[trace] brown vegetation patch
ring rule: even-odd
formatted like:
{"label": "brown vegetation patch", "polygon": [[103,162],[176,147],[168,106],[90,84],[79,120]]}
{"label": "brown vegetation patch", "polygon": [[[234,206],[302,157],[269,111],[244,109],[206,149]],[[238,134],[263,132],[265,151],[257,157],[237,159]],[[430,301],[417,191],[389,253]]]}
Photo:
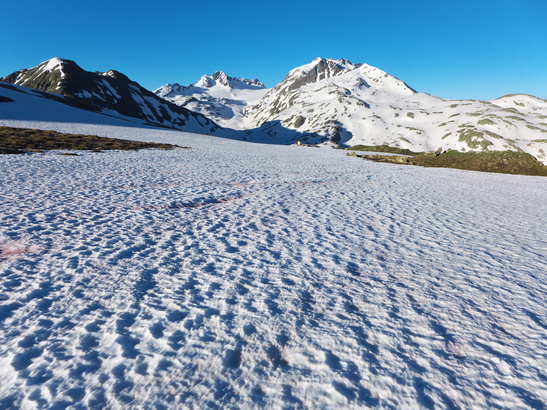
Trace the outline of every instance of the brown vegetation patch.
{"label": "brown vegetation patch", "polygon": [[132,141],[114,138],[100,137],[93,135],[70,134],[53,131],[7,127],[0,127],[0,154],[14,154],[44,150],[88,150],[98,152],[101,150],[135,150],[151,148],[163,149],[184,148],[189,148],[171,144]]}
{"label": "brown vegetation patch", "polygon": [[360,155],[352,154],[360,157],[377,162],[383,162],[431,167],[453,168],[485,172],[542,176],[547,176],[547,166],[544,165],[531,155],[520,151],[502,151],[462,152],[451,150],[441,153],[440,150],[436,153],[419,153],[413,156]]}
{"label": "brown vegetation patch", "polygon": [[363,151],[378,152],[391,153],[405,155],[416,155],[420,153],[409,150],[395,147],[391,147],[385,144],[383,145],[372,146],[360,145],[356,145],[349,148],[347,150],[358,151]]}

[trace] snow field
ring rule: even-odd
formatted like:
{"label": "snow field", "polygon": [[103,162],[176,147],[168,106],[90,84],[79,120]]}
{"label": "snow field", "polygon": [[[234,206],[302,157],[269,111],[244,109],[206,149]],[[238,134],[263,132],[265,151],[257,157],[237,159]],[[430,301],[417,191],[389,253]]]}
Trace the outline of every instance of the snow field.
{"label": "snow field", "polygon": [[543,408],[547,403],[546,373],[547,364],[546,253],[546,179],[382,164],[347,157],[340,150],[260,145],[171,131],[63,123],[8,122],[4,125],[32,127],[192,146],[191,150],[85,153],[73,158],[54,154],[0,157],[0,299],[0,407],[132,407],[247,408],[480,407]]}

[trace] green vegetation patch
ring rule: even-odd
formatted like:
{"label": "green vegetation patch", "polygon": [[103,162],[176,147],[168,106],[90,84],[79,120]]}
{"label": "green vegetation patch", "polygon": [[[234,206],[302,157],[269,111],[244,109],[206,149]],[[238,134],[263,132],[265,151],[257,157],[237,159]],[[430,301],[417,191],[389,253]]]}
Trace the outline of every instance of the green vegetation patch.
{"label": "green vegetation patch", "polygon": [[547,176],[547,167],[543,165],[532,156],[524,152],[506,151],[470,152],[448,151],[440,155],[422,154],[416,156],[410,159],[411,164],[428,167],[438,167],[453,168],[486,172],[530,175]]}
{"label": "green vegetation patch", "polygon": [[502,108],[501,111],[511,113],[518,114],[522,115],[522,113],[516,109],[512,107],[508,108]]}
{"label": "green vegetation patch", "polygon": [[459,138],[457,139],[461,142],[465,142],[469,148],[474,149],[479,149],[486,150],[488,146],[493,145],[491,142],[484,138],[484,134],[473,129],[468,128],[464,128],[457,131]]}
{"label": "green vegetation patch", "polygon": [[547,130],[545,130],[541,128],[528,124],[527,123],[526,127],[532,130],[541,131],[539,132],[547,133]]}
{"label": "green vegetation patch", "polygon": [[306,118],[302,116],[297,116],[294,122],[294,127],[297,128],[298,128],[304,124],[306,120]]}
{"label": "green vegetation patch", "polygon": [[498,134],[494,133],[495,132],[487,131],[485,129],[484,133],[485,133],[493,138],[498,139],[503,139],[503,137]]}
{"label": "green vegetation patch", "polygon": [[386,153],[391,153],[405,155],[416,155],[420,152],[414,152],[407,149],[403,149],[401,148],[388,146],[386,143],[382,145],[371,146],[361,145],[356,145],[346,149],[348,150],[357,151],[383,152]]}
{"label": "green vegetation patch", "polygon": [[422,135],[424,131],[413,127],[405,127],[406,129],[410,131],[414,131],[418,134]]}
{"label": "green vegetation patch", "polygon": [[480,125],[496,125],[496,123],[489,119],[485,118],[478,121],[479,126]]}
{"label": "green vegetation patch", "polygon": [[364,159],[371,160],[377,162],[384,162],[396,164],[416,165],[426,167],[433,167],[452,168],[484,172],[542,176],[547,176],[547,166],[545,166],[529,154],[522,152],[509,151],[465,152],[461,152],[454,150],[450,150],[443,153],[421,153],[411,157],[402,156],[362,155]]}
{"label": "green vegetation patch", "polygon": [[52,131],[7,127],[0,127],[0,154],[13,154],[45,150],[89,150],[93,151],[108,150],[136,150],[150,148],[166,149],[179,148],[188,148],[170,144],[153,143],[112,138],[100,137],[92,135],[69,134]]}

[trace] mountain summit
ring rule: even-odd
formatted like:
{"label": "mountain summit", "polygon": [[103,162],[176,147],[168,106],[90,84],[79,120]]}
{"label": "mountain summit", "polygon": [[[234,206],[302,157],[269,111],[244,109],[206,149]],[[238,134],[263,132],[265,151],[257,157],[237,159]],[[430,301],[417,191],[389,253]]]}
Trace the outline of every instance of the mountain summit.
{"label": "mountain summit", "polygon": [[265,88],[264,84],[256,78],[252,80],[238,77],[231,77],[222,71],[217,71],[211,76],[206,75],[200,78],[200,80],[193,86],[200,87],[209,88],[213,87],[218,84],[233,89],[244,89]]}
{"label": "mountain summit", "polygon": [[201,114],[195,113],[164,100],[139,85],[120,72],[113,70],[104,73],[100,72],[89,72],[84,70],[73,61],[57,58],[53,58],[33,68],[20,70],[0,79],[0,81],[51,93],[65,96],[72,105],[90,110],[97,111],[111,115],[120,115],[139,119],[148,124],[199,132],[212,133],[219,127]]}
{"label": "mountain summit", "polygon": [[435,151],[439,149],[475,150],[523,150],[545,161],[547,124],[547,102],[534,97],[512,96],[488,102],[478,101],[452,101],[417,92],[401,80],[379,69],[366,64],[354,64],[347,60],[317,58],[308,64],[291,70],[281,83],[272,88],[259,102],[245,110],[251,139],[262,138],[267,134],[271,140],[291,142],[296,138],[308,143],[329,142],[345,145],[388,145],[418,151]]}
{"label": "mountain summit", "polygon": [[269,91],[262,82],[257,79],[248,79],[237,77],[232,77],[221,71],[217,71],[211,75],[204,75],[195,83],[188,86],[182,86],[177,83],[165,85],[154,91],[156,95],[178,105],[200,113],[210,118],[222,126],[237,129],[243,129],[247,126],[246,122],[245,111],[248,106],[256,103]]}

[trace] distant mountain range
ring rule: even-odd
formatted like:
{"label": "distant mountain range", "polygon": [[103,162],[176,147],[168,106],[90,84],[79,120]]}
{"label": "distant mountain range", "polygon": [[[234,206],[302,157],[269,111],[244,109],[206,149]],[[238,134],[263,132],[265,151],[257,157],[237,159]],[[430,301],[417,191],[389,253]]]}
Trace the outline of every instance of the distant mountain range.
{"label": "distant mountain range", "polygon": [[[147,124],[260,142],[290,144],[298,140],[312,144],[322,143],[338,145],[388,145],[417,151],[454,149],[462,151],[501,150],[520,150],[531,154],[543,162],[547,162],[547,101],[528,95],[511,95],[488,101],[464,100],[447,100],[414,90],[402,81],[381,70],[366,64],[353,64],[349,61],[318,58],[289,72],[282,82],[269,90],[259,81],[233,77],[219,71],[210,76],[205,75],[192,85],[167,84],[151,93],[119,72],[93,73],[85,71],[72,61],[54,58],[30,69],[21,70],[4,77],[0,81],[45,92],[54,99],[64,95],[62,102],[80,108],[114,116],[134,118]],[[3,88],[0,82],[0,101]],[[2,104],[0,104],[0,120],[2,116]]]}

